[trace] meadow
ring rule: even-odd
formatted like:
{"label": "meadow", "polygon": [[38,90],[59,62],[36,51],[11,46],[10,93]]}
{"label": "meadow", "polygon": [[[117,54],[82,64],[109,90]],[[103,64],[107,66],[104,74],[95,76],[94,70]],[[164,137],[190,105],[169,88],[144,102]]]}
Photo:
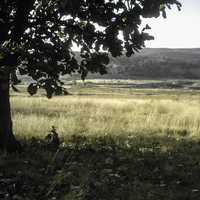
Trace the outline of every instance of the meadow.
{"label": "meadow", "polygon": [[121,135],[130,136],[135,136],[139,135],[148,136],[154,135],[159,136],[164,136],[168,135],[176,137],[180,137],[184,136],[192,138],[200,138],[200,112],[197,111],[200,107],[200,95],[199,91],[189,90],[151,89],[145,89],[123,88],[113,87],[114,84],[104,85],[89,84],[72,86],[69,91],[72,95],[64,96],[58,96],[48,100],[41,92],[35,97],[31,97],[26,93],[12,94],[11,99],[13,116],[13,120],[15,132],[18,136],[27,138],[33,136],[42,138],[50,130],[52,126],[55,126],[60,136],[64,138],[75,134],[95,136],[102,136],[106,135],[117,136]]}
{"label": "meadow", "polygon": [[[11,99],[14,130],[23,147],[23,153],[7,154],[0,153],[0,199],[31,200],[45,199],[50,200],[134,200],[195,200],[200,198],[200,116],[199,112],[200,104],[200,95],[198,90],[174,89],[137,89],[130,87],[129,83],[123,83],[123,87],[117,83],[102,84],[89,82],[85,84],[67,85],[70,95],[64,96],[58,96],[48,99],[44,96],[44,92],[40,91],[36,96],[30,97],[25,91],[25,87],[21,86],[20,93],[11,92]],[[54,146],[52,142],[45,137],[50,131],[52,126],[55,126],[60,140],[60,146]]]}

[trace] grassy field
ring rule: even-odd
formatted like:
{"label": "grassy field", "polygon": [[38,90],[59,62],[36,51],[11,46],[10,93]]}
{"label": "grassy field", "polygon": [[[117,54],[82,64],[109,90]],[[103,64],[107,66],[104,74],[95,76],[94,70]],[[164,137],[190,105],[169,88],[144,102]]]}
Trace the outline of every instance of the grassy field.
{"label": "grassy field", "polygon": [[40,94],[36,97],[30,97],[27,93],[13,94],[11,98],[13,115],[14,128],[17,135],[24,137],[36,136],[43,137],[54,125],[62,138],[75,134],[88,135],[97,135],[101,136],[105,135],[120,136],[118,135],[135,136],[140,135],[149,136],[153,135],[160,136],[164,136],[168,135],[177,137],[191,137],[199,138],[200,134],[200,112],[197,111],[200,107],[200,95],[199,91],[185,90],[139,89],[125,88],[127,89],[114,88],[110,85],[97,87],[85,86],[76,86],[69,89],[69,92],[73,95],[59,97],[55,97],[50,100]]}
{"label": "grassy field", "polygon": [[[123,88],[111,85],[96,85],[90,84],[84,86],[77,85],[68,89],[72,95],[58,97],[48,100],[41,91],[36,97],[30,97],[24,92],[11,94],[12,110],[15,131],[23,147],[23,152],[19,154],[4,154],[0,152],[0,199],[31,200],[116,200],[194,200],[200,199],[200,181],[199,177],[200,171],[200,116],[199,112],[200,104],[200,95],[198,91],[191,90],[134,89],[129,87]],[[61,140],[61,144],[55,147],[45,136],[49,133],[51,126],[55,126]]]}

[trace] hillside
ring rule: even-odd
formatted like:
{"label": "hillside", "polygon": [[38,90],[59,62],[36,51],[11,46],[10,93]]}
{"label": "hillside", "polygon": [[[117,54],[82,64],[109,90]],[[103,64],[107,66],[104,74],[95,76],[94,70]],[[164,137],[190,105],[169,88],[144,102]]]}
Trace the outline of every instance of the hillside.
{"label": "hillside", "polygon": [[[171,49],[147,48],[138,53],[137,53],[129,58],[125,56],[118,57],[116,58],[110,57],[110,63],[107,68],[108,70],[108,74],[102,76],[98,74],[89,74],[87,79],[131,79],[172,79],[200,79],[200,49]],[[32,79],[26,76],[22,76],[21,79],[25,82],[30,82]],[[71,76],[61,77],[65,80],[71,79]],[[77,51],[76,53],[77,58],[80,59]],[[74,78],[81,78],[75,75]]]}
{"label": "hillside", "polygon": [[162,78],[177,79],[185,79],[187,78],[192,79],[196,79],[200,78],[200,49],[153,49],[147,48],[129,58],[124,56],[117,58],[111,58],[111,61],[108,67],[108,74],[102,77],[98,75],[91,75],[88,77],[95,78],[109,78],[132,79],[158,79]]}

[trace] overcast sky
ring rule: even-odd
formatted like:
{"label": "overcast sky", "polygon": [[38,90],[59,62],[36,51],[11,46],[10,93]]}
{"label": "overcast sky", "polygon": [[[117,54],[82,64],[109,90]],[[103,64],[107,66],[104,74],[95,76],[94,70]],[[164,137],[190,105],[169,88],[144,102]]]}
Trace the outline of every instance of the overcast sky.
{"label": "overcast sky", "polygon": [[200,0],[181,0],[179,1],[183,4],[182,9],[179,13],[175,7],[171,10],[167,11],[167,19],[160,18],[145,20],[145,23],[148,22],[152,29],[148,32],[151,33],[155,38],[155,40],[148,42],[146,42],[146,47],[159,48],[196,48],[200,47]]}

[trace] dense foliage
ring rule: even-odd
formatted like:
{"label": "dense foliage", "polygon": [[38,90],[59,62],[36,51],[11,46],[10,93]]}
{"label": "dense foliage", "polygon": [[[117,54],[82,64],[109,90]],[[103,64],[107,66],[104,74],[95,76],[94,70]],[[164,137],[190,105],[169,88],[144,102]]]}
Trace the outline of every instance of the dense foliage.
{"label": "dense foliage", "polygon": [[[43,87],[47,92],[47,96],[50,97],[55,93],[63,93],[62,84],[59,80],[60,75],[75,73],[79,73],[83,80],[89,72],[104,74],[106,73],[106,66],[109,62],[108,53],[115,57],[124,54],[131,56],[135,51],[139,51],[144,46],[144,42],[153,38],[146,31],[150,26],[141,27],[142,18],[157,17],[161,14],[166,18],[166,8],[170,8],[174,3],[180,10],[181,4],[176,0],[79,0],[58,0],[54,1],[50,0],[1,0],[0,5],[0,78],[7,77],[11,72],[13,84],[18,83],[16,73],[16,69],[22,75],[26,74],[32,77],[35,82],[30,85],[28,90],[31,95],[36,93],[38,87]],[[78,62],[72,48],[75,43],[79,47],[81,60]]]}

